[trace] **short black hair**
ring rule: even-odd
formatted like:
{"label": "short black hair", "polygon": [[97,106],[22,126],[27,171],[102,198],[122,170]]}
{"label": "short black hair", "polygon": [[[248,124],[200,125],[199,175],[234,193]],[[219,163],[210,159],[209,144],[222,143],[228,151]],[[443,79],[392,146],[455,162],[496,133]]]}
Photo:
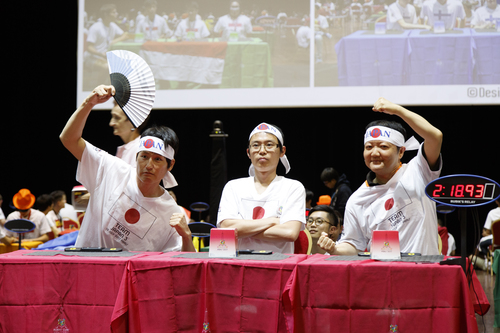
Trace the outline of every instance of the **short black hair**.
{"label": "short black hair", "polygon": [[[166,126],[160,125],[155,125],[148,128],[141,134],[141,138],[147,136],[153,136],[159,138],[163,140],[166,148],[167,145],[173,148],[174,152],[174,156],[177,155],[179,148],[179,139],[175,131],[170,128]],[[171,160],[167,159],[168,163],[169,167]]]}
{"label": "short black hair", "polygon": [[343,225],[343,220],[339,212],[335,210],[332,206],[328,205],[316,205],[316,206],[312,208],[309,212],[308,216],[311,216],[314,212],[318,211],[322,211],[328,213],[330,217],[331,222],[334,226],[339,227]]}
{"label": "short black hair", "polygon": [[64,191],[61,190],[58,190],[51,192],[50,195],[51,196],[54,203],[62,199],[62,197],[66,195]]}
{"label": "short black hair", "polygon": [[337,171],[332,167],[326,167],[322,172],[320,177],[323,182],[327,181],[336,180],[336,182],[339,178],[339,175]]}
{"label": "short black hair", "polygon": [[53,204],[53,199],[51,195],[47,194],[41,194],[36,200],[36,206],[38,210],[43,212],[44,211]]}
{"label": "short black hair", "polygon": [[390,128],[395,130],[403,134],[405,142],[408,139],[407,136],[406,130],[401,123],[395,121],[389,120],[376,120],[371,122],[366,126],[365,131],[366,132],[370,127],[375,126],[382,126]]}

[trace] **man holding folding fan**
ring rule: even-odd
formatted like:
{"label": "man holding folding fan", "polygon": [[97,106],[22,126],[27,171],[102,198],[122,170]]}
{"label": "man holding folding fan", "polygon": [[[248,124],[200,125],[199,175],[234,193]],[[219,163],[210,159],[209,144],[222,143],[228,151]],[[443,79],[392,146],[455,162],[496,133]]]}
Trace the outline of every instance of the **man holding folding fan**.
{"label": "man holding folding fan", "polygon": [[102,85],[95,88],[72,115],[60,135],[61,142],[78,160],[77,180],[82,183],[91,194],[90,199],[76,244],[77,247],[94,247],[117,248],[134,251],[195,251],[192,243],[190,231],[183,213],[174,200],[165,189],[178,185],[170,172],[175,164],[175,156],[179,143],[176,133],[168,127],[158,126],[146,129],[141,136],[135,168],[118,158],[99,149],[83,139],[82,135],[88,116],[95,105],[108,101],[115,93],[115,87]]}

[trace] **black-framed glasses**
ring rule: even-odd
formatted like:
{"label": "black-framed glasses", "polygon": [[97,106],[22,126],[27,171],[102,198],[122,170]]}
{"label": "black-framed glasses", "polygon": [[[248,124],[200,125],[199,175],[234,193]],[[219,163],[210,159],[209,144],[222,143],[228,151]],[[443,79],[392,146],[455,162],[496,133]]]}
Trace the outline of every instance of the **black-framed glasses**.
{"label": "black-framed glasses", "polygon": [[260,151],[261,147],[265,147],[263,148],[267,151],[272,151],[279,146],[277,143],[273,142],[268,142],[264,143],[253,143],[250,145],[250,149],[253,151]]}
{"label": "black-framed glasses", "polygon": [[333,225],[330,222],[324,219],[320,218],[315,219],[313,218],[308,218],[306,221],[307,224],[310,225],[314,224],[319,227],[320,226],[324,223],[329,223],[327,224]]}

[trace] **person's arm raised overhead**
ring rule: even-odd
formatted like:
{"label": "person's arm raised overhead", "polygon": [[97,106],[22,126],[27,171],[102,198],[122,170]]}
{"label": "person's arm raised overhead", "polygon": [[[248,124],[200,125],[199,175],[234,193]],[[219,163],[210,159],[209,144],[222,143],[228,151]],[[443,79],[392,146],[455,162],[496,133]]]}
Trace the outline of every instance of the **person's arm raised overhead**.
{"label": "person's arm raised overhead", "polygon": [[60,135],[60,139],[64,146],[79,160],[81,160],[83,152],[85,148],[85,142],[82,136],[87,119],[90,112],[95,105],[103,103],[109,100],[115,93],[115,88],[112,86],[100,85],[93,90],[86,98],[69,119]]}
{"label": "person's arm raised overhead", "polygon": [[396,115],[402,119],[419,135],[424,139],[424,150],[427,161],[431,169],[434,169],[439,159],[443,139],[443,135],[441,131],[429,123],[425,118],[399,105],[393,103],[381,97],[376,102],[373,107],[373,111],[378,112],[382,112],[387,114]]}

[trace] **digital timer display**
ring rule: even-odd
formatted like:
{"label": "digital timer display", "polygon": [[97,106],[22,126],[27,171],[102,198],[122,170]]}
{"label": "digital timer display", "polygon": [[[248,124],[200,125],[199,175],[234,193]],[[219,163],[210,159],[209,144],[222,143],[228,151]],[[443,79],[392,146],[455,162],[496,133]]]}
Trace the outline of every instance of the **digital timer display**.
{"label": "digital timer display", "polygon": [[448,205],[455,206],[473,206],[484,205],[497,199],[500,195],[500,186],[494,181],[490,179],[478,176],[470,175],[453,175],[449,176],[445,176],[437,179],[428,184],[426,188],[426,194],[434,201]]}

